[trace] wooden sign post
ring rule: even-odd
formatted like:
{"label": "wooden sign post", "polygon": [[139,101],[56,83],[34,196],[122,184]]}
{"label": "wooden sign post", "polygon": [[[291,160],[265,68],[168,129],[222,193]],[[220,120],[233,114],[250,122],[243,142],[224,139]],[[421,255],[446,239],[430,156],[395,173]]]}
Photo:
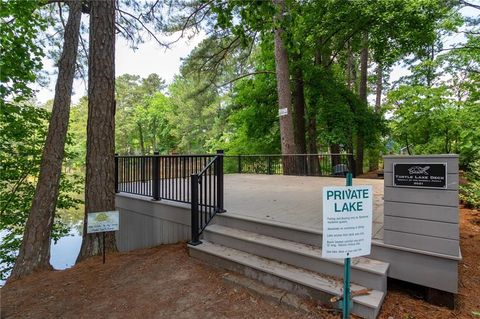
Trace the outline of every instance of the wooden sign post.
{"label": "wooden sign post", "polygon": [[87,233],[95,233],[102,232],[102,244],[103,264],[105,264],[105,233],[111,231],[119,231],[119,211],[108,211],[106,212],[94,212],[88,214],[87,223]]}

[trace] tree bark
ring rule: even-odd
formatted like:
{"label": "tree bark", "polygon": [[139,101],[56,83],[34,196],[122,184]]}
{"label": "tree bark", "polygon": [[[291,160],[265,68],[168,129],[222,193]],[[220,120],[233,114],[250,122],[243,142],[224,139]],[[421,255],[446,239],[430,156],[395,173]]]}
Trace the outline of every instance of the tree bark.
{"label": "tree bark", "polygon": [[383,88],[383,67],[381,63],[379,63],[377,67],[376,73],[376,94],[375,109],[374,109],[376,113],[380,113],[381,109],[382,96]]}
{"label": "tree bark", "polygon": [[293,92],[295,97],[293,98],[294,104],[294,116],[295,140],[296,152],[302,154],[306,152],[305,122],[305,99],[304,90],[303,73],[301,68],[297,67],[295,71],[294,88]]}
{"label": "tree bark", "polygon": [[[381,105],[383,86],[383,67],[381,63],[378,63],[376,71],[376,95],[375,106],[374,111],[379,114],[381,110]],[[369,170],[374,171],[379,168],[378,164],[380,155],[378,148],[374,147],[369,152]]]}
{"label": "tree bark", "polygon": [[[307,137],[307,150],[308,154],[316,154],[314,155],[308,156],[308,175],[313,176],[318,176],[322,174],[318,155],[317,136],[317,112],[316,108],[318,99],[313,100],[315,101],[310,101],[310,107],[307,113],[307,127],[306,131]],[[322,52],[321,47],[322,43],[321,39],[316,39],[317,47],[315,53],[314,64],[316,68],[321,66],[326,67],[326,64],[322,65]]]}
{"label": "tree bark", "polygon": [[[101,234],[87,234],[87,214],[93,212],[110,211],[115,209],[114,144],[114,130],[115,102],[114,98],[115,70],[114,60],[115,56],[115,0],[105,0],[101,1],[91,1],[89,55],[88,109],[87,137],[86,179],[85,202],[85,213],[82,246],[77,260],[81,260],[87,257],[99,254],[101,250]],[[116,251],[115,233],[109,231],[106,235],[106,251]]]}
{"label": "tree bark", "polygon": [[[306,136],[305,132],[306,128],[305,121],[305,99],[304,90],[303,73],[301,67],[295,67],[294,77],[295,75],[294,84],[293,94],[294,110],[294,134],[296,150],[296,154],[306,154]],[[305,156],[298,156],[296,162],[297,170],[297,174],[302,175],[307,175],[307,160]]]}
{"label": "tree bark", "polygon": [[[363,45],[360,56],[360,73],[359,96],[360,100],[367,104],[367,93],[368,59],[368,34],[366,31],[363,35]],[[356,153],[356,176],[363,174],[364,146],[364,138],[363,134],[362,129],[357,130]]]}
{"label": "tree bark", "polygon": [[145,150],[145,145],[143,132],[142,127],[140,123],[137,123],[137,125],[139,133],[140,146],[141,152],[142,155],[146,155]]}
{"label": "tree bark", "polygon": [[26,226],[21,247],[9,280],[17,279],[37,271],[51,268],[49,263],[51,234],[59,191],[61,174],[69,117],[73,82],[74,78],[79,38],[81,14],[81,3],[77,1],[68,1],[70,11],[65,29],[63,49],[58,66],[58,74],[52,111],[45,146],[43,151],[38,182]]}
{"label": "tree bark", "polygon": [[[285,11],[285,0],[272,0],[277,9],[277,13],[275,19],[277,26],[274,32],[275,59],[279,110],[280,133],[282,154],[293,154],[296,152],[294,132],[292,113],[292,107],[291,103],[292,99],[289,80],[290,76],[289,74],[288,57],[287,51],[284,42],[283,38],[284,31],[281,25]],[[295,162],[292,157],[287,156],[283,156],[282,166],[284,174],[295,174]]]}
{"label": "tree bark", "polygon": [[[337,143],[331,143],[330,146],[331,159],[332,167],[341,164],[341,158],[339,154],[340,154],[340,145]],[[337,155],[332,155],[335,154]]]}
{"label": "tree bark", "polygon": [[[315,114],[309,114],[308,119],[308,130],[307,128],[308,142],[307,147],[308,154],[318,154],[317,139],[317,127],[316,118]],[[316,176],[321,175],[321,172],[319,163],[319,159],[317,155],[312,155],[308,157],[308,175],[312,176]]]}
{"label": "tree bark", "polygon": [[346,67],[347,79],[347,86],[350,91],[352,91],[353,76],[352,72],[353,64],[353,55],[350,41],[348,41],[347,44],[347,63]]}

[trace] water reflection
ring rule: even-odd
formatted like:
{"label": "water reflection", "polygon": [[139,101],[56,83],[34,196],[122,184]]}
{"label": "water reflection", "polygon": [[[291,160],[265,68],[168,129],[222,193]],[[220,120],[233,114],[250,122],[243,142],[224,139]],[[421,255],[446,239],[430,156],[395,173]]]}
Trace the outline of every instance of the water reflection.
{"label": "water reflection", "polygon": [[74,265],[80,249],[82,240],[82,236],[78,232],[76,229],[71,231],[68,235],[59,239],[56,244],[52,243],[51,248],[51,254],[50,263],[55,269],[60,270],[72,267]]}
{"label": "water reflection", "polygon": [[[70,229],[69,234],[61,238],[55,243],[52,240],[51,247],[51,252],[50,263],[54,269],[61,270],[69,268],[74,265],[80,249],[82,241],[83,217],[83,212],[80,208],[75,210],[67,211],[63,211],[59,214],[59,218],[66,224],[69,225]],[[0,234],[0,243],[8,233],[1,229]],[[5,281],[0,279],[0,286],[4,286]]]}

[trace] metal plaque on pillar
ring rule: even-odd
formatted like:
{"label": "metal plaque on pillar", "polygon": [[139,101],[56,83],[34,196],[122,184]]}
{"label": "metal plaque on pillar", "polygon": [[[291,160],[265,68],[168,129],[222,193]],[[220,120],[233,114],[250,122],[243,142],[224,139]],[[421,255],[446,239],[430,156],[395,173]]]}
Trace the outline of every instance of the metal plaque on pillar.
{"label": "metal plaque on pillar", "polygon": [[400,187],[410,187],[433,188],[447,188],[447,163],[393,163],[393,186]]}

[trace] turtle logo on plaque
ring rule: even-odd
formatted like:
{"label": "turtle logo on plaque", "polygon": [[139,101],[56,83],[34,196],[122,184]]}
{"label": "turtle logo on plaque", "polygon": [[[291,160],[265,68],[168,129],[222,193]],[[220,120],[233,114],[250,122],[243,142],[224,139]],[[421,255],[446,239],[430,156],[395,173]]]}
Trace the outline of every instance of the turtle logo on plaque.
{"label": "turtle logo on plaque", "polygon": [[430,167],[431,166],[420,167],[422,166],[415,166],[408,169],[409,173],[413,175],[419,174],[428,175],[428,172],[427,172]]}

